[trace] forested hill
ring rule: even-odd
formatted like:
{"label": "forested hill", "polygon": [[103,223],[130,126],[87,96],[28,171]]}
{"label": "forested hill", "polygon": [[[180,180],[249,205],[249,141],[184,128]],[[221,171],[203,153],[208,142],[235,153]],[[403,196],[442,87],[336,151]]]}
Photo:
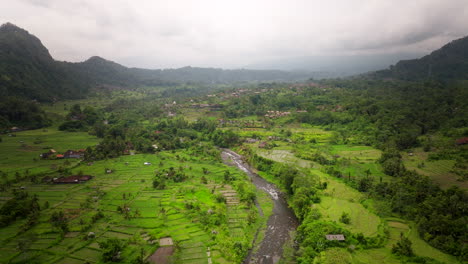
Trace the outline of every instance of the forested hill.
{"label": "forested hill", "polygon": [[399,62],[394,66],[389,69],[376,72],[374,76],[386,78],[394,78],[408,80],[437,79],[435,80],[453,80],[468,79],[468,36],[454,41],[453,41],[434,51],[430,54],[419,59],[409,60],[403,60]]}
{"label": "forested hill", "polygon": [[275,81],[287,81],[304,80],[311,76],[307,73],[298,73],[275,70],[228,70],[209,68],[186,67],[178,69],[153,70],[133,68],[128,68],[111,61],[95,56],[83,62],[73,63],[55,61],[38,38],[24,30],[10,23],[6,23],[0,27],[0,96],[18,96],[45,101],[50,101],[56,98],[79,98],[86,94],[89,89],[98,85],[108,85],[126,87],[161,85],[192,82],[201,83],[225,83],[258,81],[262,82]]}
{"label": "forested hill", "polygon": [[74,76],[73,71],[54,60],[38,38],[30,34],[26,31],[12,24],[8,23],[0,26],[0,97],[12,96],[12,95],[40,100],[51,100],[56,97],[69,98],[75,98],[86,92],[86,82]]}

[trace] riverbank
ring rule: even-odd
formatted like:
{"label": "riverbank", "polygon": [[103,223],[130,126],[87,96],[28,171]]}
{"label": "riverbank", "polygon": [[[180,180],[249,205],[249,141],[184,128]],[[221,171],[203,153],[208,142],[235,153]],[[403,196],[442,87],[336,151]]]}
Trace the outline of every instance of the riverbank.
{"label": "riverbank", "polygon": [[[253,263],[266,264],[273,264],[278,263],[282,256],[284,244],[290,239],[290,233],[296,229],[299,223],[293,211],[289,207],[283,195],[275,185],[267,181],[254,172],[250,166],[242,160],[242,156],[230,150],[226,149],[222,151],[222,157],[224,162],[232,166],[235,166],[246,173],[250,178],[252,182],[258,190],[269,194],[274,204],[273,212],[268,221],[267,226],[263,240],[260,242],[257,250],[250,252],[244,263],[247,264]],[[258,212],[261,213],[261,207]]]}

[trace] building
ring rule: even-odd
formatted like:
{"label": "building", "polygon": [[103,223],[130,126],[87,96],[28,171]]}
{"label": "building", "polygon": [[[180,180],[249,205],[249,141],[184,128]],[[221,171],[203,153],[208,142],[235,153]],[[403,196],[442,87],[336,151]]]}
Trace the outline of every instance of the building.
{"label": "building", "polygon": [[42,159],[46,159],[57,153],[54,149],[50,149],[49,152],[44,153],[40,154],[40,156]]}
{"label": "building", "polygon": [[332,241],[345,241],[345,238],[343,234],[328,234],[327,236],[326,234],[326,239]]}
{"label": "building", "polygon": [[463,145],[468,144],[468,137],[464,137],[464,138],[457,139],[456,141],[456,145]]}
{"label": "building", "polygon": [[93,178],[93,176],[87,175],[72,175],[74,176],[62,177],[58,178],[54,178],[52,182],[56,184],[72,184],[83,183],[88,181]]}
{"label": "building", "polygon": [[84,155],[84,151],[80,150],[76,151],[72,150],[67,150],[64,154],[64,158],[82,158]]}

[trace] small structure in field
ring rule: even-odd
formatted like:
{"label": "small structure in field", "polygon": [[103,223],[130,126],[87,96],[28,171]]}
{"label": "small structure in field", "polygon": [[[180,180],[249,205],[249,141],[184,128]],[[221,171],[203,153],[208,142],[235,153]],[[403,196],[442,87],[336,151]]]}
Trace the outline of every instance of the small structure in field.
{"label": "small structure in field", "polygon": [[56,150],[52,149],[51,148],[48,152],[40,154],[40,156],[42,159],[46,159],[50,157],[51,157],[57,153]]}
{"label": "small structure in field", "polygon": [[144,162],[144,165],[151,165],[151,163],[149,162]]}
{"label": "small structure in field", "polygon": [[468,137],[464,137],[464,138],[457,139],[455,143],[457,144],[455,145],[464,145],[468,144]]}
{"label": "small structure in field", "polygon": [[165,238],[161,238],[159,241],[159,245],[162,246],[172,246],[173,244],[173,239],[170,237],[163,237]]}
{"label": "small structure in field", "polygon": [[260,142],[258,146],[260,148],[267,148],[268,147],[268,143],[266,142]]}
{"label": "small structure in field", "polygon": [[257,139],[252,138],[248,138],[244,141],[247,143],[254,143],[260,141]]}
{"label": "small structure in field", "polygon": [[345,238],[343,234],[329,234],[325,236],[327,240],[334,241],[345,241]]}
{"label": "small structure in field", "polygon": [[83,183],[88,181],[94,177],[90,175],[72,175],[74,176],[62,177],[58,178],[54,178],[52,182],[56,184],[72,184]]}
{"label": "small structure in field", "polygon": [[71,150],[67,150],[64,154],[64,158],[82,158],[84,156],[84,152],[86,151],[82,150],[77,150],[79,151]]}

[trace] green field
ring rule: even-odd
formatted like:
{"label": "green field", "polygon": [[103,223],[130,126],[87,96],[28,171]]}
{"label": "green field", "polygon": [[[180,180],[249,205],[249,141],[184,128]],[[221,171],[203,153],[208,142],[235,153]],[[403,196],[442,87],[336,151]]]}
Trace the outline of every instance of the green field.
{"label": "green field", "polygon": [[[58,153],[62,153],[68,150],[73,150],[84,149],[89,146],[93,146],[97,144],[99,139],[84,132],[69,132],[59,131],[53,128],[47,128],[20,132],[12,134],[13,136],[6,136],[2,137],[0,156],[0,169],[8,174],[8,178],[13,178],[16,172],[23,174],[28,170],[30,174],[45,172],[52,170],[55,167],[63,166],[67,160],[42,160],[39,155],[43,153],[47,152],[51,149],[55,149]],[[69,159],[69,163],[76,163],[76,159]]]}
{"label": "green field", "polygon": [[410,156],[407,152],[403,154],[403,160],[405,165],[408,169],[413,170],[432,179],[443,188],[448,188],[454,185],[468,190],[468,181],[462,181],[458,180],[459,176],[453,173],[452,170],[455,164],[455,160],[428,160],[429,152],[424,152],[421,148],[417,148]]}
{"label": "green field", "polygon": [[[0,242],[0,263],[15,263],[39,258],[41,263],[81,263],[87,261],[93,263],[101,263],[102,251],[97,243],[110,238],[117,238],[126,241],[127,246],[122,254],[125,260],[135,259],[141,247],[147,256],[156,250],[157,245],[148,242],[161,237],[172,237],[179,247],[176,254],[179,263],[207,263],[207,248],[211,247],[213,263],[233,263],[236,257],[231,254],[233,242],[237,240],[252,241],[255,230],[264,225],[271,210],[271,200],[263,198],[259,199],[261,206],[265,205],[265,216],[257,218],[255,223],[247,224],[248,211],[257,209],[247,207],[241,202],[227,204],[218,202],[215,197],[227,190],[238,196],[232,186],[242,182],[246,183],[246,176],[237,170],[210,158],[186,152],[124,156],[114,159],[79,165],[72,169],[72,173],[80,172],[94,176],[93,180],[80,184],[37,184],[20,182],[22,187],[31,195],[37,195],[40,205],[49,204],[49,208],[41,211],[39,222],[26,232],[20,232],[19,228],[26,220],[20,220],[11,225],[0,229],[2,236]],[[95,144],[95,139],[83,133],[67,133],[55,131],[29,131],[18,133],[16,138],[26,142],[41,135],[50,140],[54,139],[54,147],[57,151],[89,144]],[[171,168],[183,171],[189,179],[181,183],[169,182],[164,190],[153,189],[152,182],[155,171]],[[57,229],[50,224],[49,219],[51,213],[59,210],[64,212],[69,220],[69,231],[63,238]],[[57,161],[34,161],[21,155],[14,155],[18,159],[22,159],[24,166],[34,172],[50,171],[50,163]],[[223,173],[228,170],[237,180],[230,185],[223,183]],[[104,214],[104,218],[94,222],[90,219],[98,210]],[[10,137],[2,143],[14,149],[14,138]],[[11,171],[18,167],[11,158],[3,163],[11,167]],[[128,216],[118,212],[118,206],[128,207],[129,212]],[[33,241],[26,243],[24,251],[17,251],[17,245],[22,241]],[[4,191],[0,195],[6,201],[11,195]],[[86,239],[89,232],[95,232],[95,238]],[[207,184],[201,183],[201,176],[207,177]],[[105,173],[105,168],[112,169],[112,174]],[[197,209],[189,209],[188,204]],[[149,161],[152,165],[143,165]]]}
{"label": "green field", "polygon": [[[376,263],[393,264],[402,263],[402,259],[391,253],[392,245],[396,243],[401,231],[408,236],[413,245],[413,250],[417,256],[430,258],[441,263],[459,263],[455,258],[436,249],[420,238],[415,228],[399,220],[388,220],[379,216],[374,212],[372,200],[367,199],[365,194],[354,189],[347,184],[345,180],[333,177],[325,173],[322,166],[312,161],[299,158],[293,154],[293,149],[302,153],[309,151],[316,151],[317,148],[312,145],[298,147],[291,143],[278,142],[277,147],[270,149],[257,148],[257,143],[248,144],[258,155],[275,161],[292,165],[296,167],[303,168],[302,172],[317,176],[323,182],[327,182],[327,188],[322,191],[321,202],[312,206],[320,211],[323,220],[335,223],[355,234],[360,233],[367,237],[373,237],[383,233],[383,229],[388,229],[388,236],[384,247],[371,249],[362,249],[351,251],[340,248],[330,248],[322,252],[316,259],[317,263],[351,263],[355,264]],[[381,180],[391,182],[393,177],[385,175],[377,161],[380,157],[381,151],[368,146],[344,145],[322,145],[317,149],[325,150],[324,155],[334,156],[343,161],[337,166],[345,176],[358,177],[374,177],[375,181]],[[453,164],[446,161],[436,161],[428,166],[433,173],[443,173],[448,171]],[[340,218],[343,213],[347,213],[350,218],[350,224],[340,223]],[[262,176],[275,183],[280,184],[278,180],[265,173],[259,172]],[[301,128],[301,136],[308,139],[307,128]],[[310,129],[313,135],[317,134],[317,129]]]}

